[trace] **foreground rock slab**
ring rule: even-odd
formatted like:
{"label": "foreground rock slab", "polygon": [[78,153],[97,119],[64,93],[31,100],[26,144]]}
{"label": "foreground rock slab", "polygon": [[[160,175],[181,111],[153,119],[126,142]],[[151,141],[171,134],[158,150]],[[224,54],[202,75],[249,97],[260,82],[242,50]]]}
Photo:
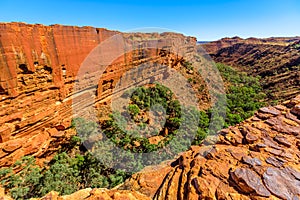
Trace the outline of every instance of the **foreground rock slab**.
{"label": "foreground rock slab", "polygon": [[88,188],[86,189],[80,190],[70,195],[59,196],[58,192],[53,191],[41,198],[33,198],[30,200],[150,200],[150,197],[148,197],[136,191],[119,191],[115,190],[99,189],[94,189]]}

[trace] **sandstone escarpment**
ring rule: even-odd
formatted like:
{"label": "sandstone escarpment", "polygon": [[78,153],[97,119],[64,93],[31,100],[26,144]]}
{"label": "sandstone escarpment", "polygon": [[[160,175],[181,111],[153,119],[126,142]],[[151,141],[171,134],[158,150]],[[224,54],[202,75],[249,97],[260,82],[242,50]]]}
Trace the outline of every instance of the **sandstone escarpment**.
{"label": "sandstone escarpment", "polygon": [[17,159],[24,155],[30,155],[41,156],[48,149],[51,151],[56,149],[58,144],[52,144],[54,141],[61,142],[61,137],[72,134],[70,131],[64,131],[71,125],[71,106],[72,102],[68,98],[71,94],[71,90],[74,79],[82,61],[98,43],[117,33],[103,29],[98,29],[90,27],[76,27],[56,25],[50,26],[36,25],[32,25],[20,23],[0,23],[0,65],[1,73],[0,77],[1,99],[0,126],[1,166],[8,166]]}
{"label": "sandstone escarpment", "polygon": [[248,44],[262,44],[277,45],[286,46],[290,44],[291,43],[298,41],[300,38],[300,37],[280,37],[262,38],[264,39],[259,38],[255,38],[251,37],[252,38],[243,39],[239,37],[235,36],[237,37],[228,38],[228,37],[220,39],[220,40],[210,42],[202,44],[205,49],[209,54],[213,54],[217,53],[220,49],[228,47],[239,43]]}
{"label": "sandstone escarpment", "polygon": [[2,90],[12,96],[22,93],[18,88],[17,82],[18,68],[22,68],[22,63],[24,67],[23,73],[36,71],[36,65],[48,66],[53,72],[53,84],[57,87],[63,87],[63,76],[62,68],[66,68],[66,76],[75,76],[80,65],[83,60],[90,52],[93,48],[97,46],[100,42],[117,33],[116,31],[111,31],[104,29],[99,29],[91,27],[82,27],[53,25],[49,26],[37,25],[32,25],[21,23],[0,23],[1,37],[1,41],[0,45],[1,53],[0,57],[1,69],[1,75],[0,79]]}
{"label": "sandstone escarpment", "polygon": [[251,75],[255,76],[259,75],[262,79],[262,84],[265,89],[269,91],[269,99],[286,100],[296,96],[300,93],[300,76],[299,72],[300,58],[299,37],[294,37],[292,38],[278,38],[260,39],[250,38],[245,40],[238,38],[226,38],[218,41],[205,44],[203,46],[210,54],[214,60],[214,61],[224,63],[233,66],[242,71],[246,72]]}
{"label": "sandstone escarpment", "polygon": [[214,60],[214,61],[224,63],[236,67],[238,70],[243,71],[253,76],[260,76],[261,78],[262,85],[267,92],[270,100],[286,100],[300,94],[300,76],[299,72],[300,68],[300,50],[299,45],[300,37],[295,37],[293,38],[279,38],[259,39],[251,38],[244,40],[240,38],[226,38],[218,41],[205,44],[203,46],[208,52]]}
{"label": "sandstone escarpment", "polygon": [[[91,85],[94,73],[89,73],[81,83],[83,87],[74,91],[74,85],[78,78],[78,71],[83,62],[93,49],[107,39],[121,33],[100,28],[53,25],[49,26],[18,23],[0,23],[0,106],[0,166],[9,166],[23,155],[32,155],[38,158],[42,158],[56,151],[69,136],[74,134],[74,130],[70,128],[73,115],[72,109],[84,109],[84,102],[78,101],[74,105],[74,98],[83,100],[87,87],[96,88],[96,100],[98,108],[110,100],[113,88],[124,72],[142,63],[152,61],[158,61],[168,66],[174,65],[179,62],[178,58],[168,53],[170,50],[168,44],[162,49],[158,46],[153,45],[151,49],[141,45],[129,52],[121,51],[118,57],[112,60],[102,77]],[[149,34],[135,33],[133,34],[120,34],[125,38],[131,37],[134,42],[151,38],[155,41],[159,39],[170,38],[180,41],[188,47],[193,47],[197,41],[192,37],[186,37],[180,34],[166,33],[153,33]],[[111,52],[120,51],[123,47],[116,49],[110,49]],[[97,70],[97,66],[93,62],[91,68]]]}

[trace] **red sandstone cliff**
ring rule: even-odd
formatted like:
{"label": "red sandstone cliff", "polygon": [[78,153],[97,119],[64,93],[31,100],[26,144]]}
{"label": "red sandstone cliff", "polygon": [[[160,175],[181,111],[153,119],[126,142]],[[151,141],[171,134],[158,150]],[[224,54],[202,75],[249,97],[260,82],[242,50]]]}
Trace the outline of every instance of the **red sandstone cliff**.
{"label": "red sandstone cliff", "polygon": [[23,92],[17,90],[17,75],[19,72],[18,66],[25,63],[27,70],[34,72],[37,70],[35,66],[40,65],[51,67],[53,71],[53,84],[58,87],[63,87],[62,72],[62,66],[66,69],[67,76],[74,76],[82,62],[94,47],[96,47],[100,42],[117,33],[116,31],[112,31],[101,28],[54,25],[49,26],[24,24],[25,23],[0,23],[0,66],[1,72],[0,79],[2,91],[14,96]]}
{"label": "red sandstone cliff", "polygon": [[74,78],[81,63],[91,50],[102,41],[118,32],[103,29],[99,29],[91,27],[79,27],[55,25],[50,26],[36,25],[32,25],[21,23],[0,23],[0,30],[0,102],[1,106],[0,113],[0,166],[9,165],[21,156],[32,154],[40,157],[46,149],[57,148],[50,143],[67,134],[64,129],[70,126],[71,106],[71,101],[61,102],[71,93],[70,89]]}
{"label": "red sandstone cliff", "polygon": [[[18,23],[0,23],[0,121],[0,166],[9,166],[23,155],[33,155],[37,157],[43,157],[56,151],[64,140],[74,133],[74,129],[69,129],[72,118],[72,101],[74,93],[73,89],[77,73],[84,60],[96,46],[112,36],[121,33],[100,28],[53,25],[49,26]],[[157,48],[148,49],[144,46],[140,46],[136,50],[122,54],[117,58],[113,60],[108,69],[104,72],[101,81],[89,85],[95,77],[92,71],[83,81],[83,90],[88,86],[96,86],[98,92],[97,101],[101,105],[104,101],[109,101],[112,89],[123,73],[134,66],[147,61],[160,59],[165,55]],[[137,44],[142,39],[153,38],[156,40],[171,37],[175,40],[193,48],[196,42],[195,38],[173,33],[151,34],[135,33],[133,34],[122,34],[122,37],[132,37]],[[177,57],[166,57],[165,62],[174,65],[178,62]],[[80,88],[76,97],[83,99],[85,94],[80,94]],[[84,102],[78,102],[75,107],[82,108]]]}

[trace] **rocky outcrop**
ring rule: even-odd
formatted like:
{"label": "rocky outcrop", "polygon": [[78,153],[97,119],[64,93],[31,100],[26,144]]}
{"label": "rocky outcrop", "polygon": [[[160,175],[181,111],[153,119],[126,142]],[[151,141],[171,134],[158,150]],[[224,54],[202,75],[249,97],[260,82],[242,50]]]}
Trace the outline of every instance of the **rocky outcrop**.
{"label": "rocky outcrop", "polygon": [[[261,108],[254,116],[244,122],[233,127],[230,127],[219,132],[217,143],[213,145],[203,146],[192,146],[190,150],[184,153],[176,160],[151,171],[147,170],[136,174],[130,179],[125,182],[121,188],[126,189],[134,189],[155,199],[269,199],[296,199],[300,197],[300,121],[300,115],[294,110],[300,105],[300,95],[292,100],[278,106]],[[167,174],[164,176],[157,176]]]}
{"label": "rocky outcrop", "polygon": [[[88,74],[82,82],[84,87],[74,91],[74,85],[78,78],[78,70],[85,59],[96,46],[110,37],[121,33],[100,28],[67,26],[56,25],[46,26],[38,24],[34,25],[19,23],[0,23],[0,118],[0,167],[10,165],[24,155],[32,155],[40,159],[42,164],[44,158],[56,151],[70,136],[74,134],[74,130],[70,128],[73,115],[72,109],[76,108],[81,109],[86,105],[79,101],[72,107],[74,98],[84,99],[86,87],[97,88],[96,107],[105,110],[102,106],[108,102],[111,97],[113,88],[124,72],[144,62],[159,60],[173,66],[180,61],[168,53],[168,45],[163,49],[156,48],[148,49],[142,45],[130,52],[123,53],[111,62],[99,81],[91,85],[92,73]],[[126,38],[130,37],[137,43],[142,39],[146,40],[152,38],[156,41],[165,38],[171,38],[183,43],[188,47],[193,47],[196,42],[195,38],[173,33],[151,33],[147,34],[141,33],[121,35]]]}
{"label": "rocky outcrop", "polygon": [[32,199],[30,200],[103,200],[133,200],[150,200],[151,198],[144,195],[136,191],[129,191],[100,189],[96,189],[86,188],[88,189],[83,189],[69,195],[60,196],[57,192],[51,192],[44,196],[45,197]]}
{"label": "rocky outcrop", "polygon": [[260,39],[250,38],[245,40],[235,37],[237,38],[225,38],[211,43],[203,44],[204,49],[210,54],[214,61],[224,63],[236,67],[238,70],[243,71],[253,76],[260,76],[263,87],[268,90],[269,100],[287,100],[292,98],[299,94],[300,94],[300,75],[299,71],[300,59],[300,37],[284,38],[276,38]]}

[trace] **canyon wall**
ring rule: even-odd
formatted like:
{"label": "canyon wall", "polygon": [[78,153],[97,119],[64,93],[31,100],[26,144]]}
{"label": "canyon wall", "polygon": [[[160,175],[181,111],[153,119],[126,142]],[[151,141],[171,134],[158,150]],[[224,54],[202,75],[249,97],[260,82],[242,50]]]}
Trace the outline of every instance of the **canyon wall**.
{"label": "canyon wall", "polygon": [[0,46],[0,62],[1,72],[0,79],[2,92],[7,93],[11,96],[19,95],[24,91],[18,91],[17,79],[17,75],[21,73],[19,69],[20,65],[26,65],[26,69],[29,72],[37,72],[36,66],[41,65],[50,67],[53,71],[53,84],[58,87],[63,87],[62,68],[66,68],[66,76],[74,76],[83,60],[90,52],[94,48],[102,41],[117,33],[116,31],[111,31],[101,28],[68,26],[56,25],[47,26],[39,25],[32,25],[21,23],[1,23],[0,26],[1,35]]}
{"label": "canyon wall", "polygon": [[220,49],[232,46],[233,45],[240,43],[247,44],[261,44],[276,45],[285,46],[289,45],[289,44],[300,40],[300,37],[281,37],[261,38],[253,38],[253,37],[245,39],[244,39],[237,36],[236,37],[228,38],[230,37],[223,38],[219,40],[205,43],[203,44],[202,45],[209,54],[213,54],[217,53]]}
{"label": "canyon wall", "polygon": [[254,38],[244,39],[236,37],[232,38],[227,38],[201,45],[208,52],[215,62],[225,63],[234,67],[240,71],[243,71],[253,76],[260,76],[262,85],[268,95],[269,101],[277,100],[282,101],[291,99],[300,93],[300,37],[275,38],[259,39]]}
{"label": "canyon wall", "polygon": [[[95,47],[110,37],[121,33],[100,28],[55,25],[47,26],[37,24],[33,25],[22,23],[0,23],[0,105],[0,166],[9,166],[23,155],[33,155],[41,159],[56,151],[65,140],[74,133],[74,129],[70,129],[72,117],[72,101],[75,94],[73,90],[79,68],[85,59]],[[163,53],[169,48],[161,49],[158,47],[150,49],[144,46],[140,46],[136,50],[122,54],[111,63],[96,86],[98,91],[97,98],[99,105],[108,101],[113,87],[125,71],[144,62],[151,60],[157,60],[167,56]],[[122,34],[122,37],[130,37],[136,40],[151,38],[155,40],[171,37],[185,44],[186,48],[195,46],[196,39],[192,37],[186,37],[180,34],[170,33],[152,33],[148,34],[140,33]],[[175,65],[177,58],[173,55],[163,60],[168,60],[170,65]],[[87,76],[83,85],[88,86],[91,77]],[[84,100],[84,93],[79,95]]]}
{"label": "canyon wall", "polygon": [[0,166],[8,166],[16,160],[25,155],[34,155],[38,157],[43,155],[47,149],[54,152],[60,146],[53,141],[60,142],[69,134],[70,130],[66,130],[71,124],[71,100],[63,102],[64,99],[71,95],[74,78],[82,62],[92,49],[96,47],[100,42],[117,33],[117,32],[104,29],[99,29],[91,27],[79,27],[55,25],[50,26],[36,25],[32,25],[21,23],[1,23],[0,26],[0,100],[1,104],[0,119],[0,144],[1,148],[0,157]]}

